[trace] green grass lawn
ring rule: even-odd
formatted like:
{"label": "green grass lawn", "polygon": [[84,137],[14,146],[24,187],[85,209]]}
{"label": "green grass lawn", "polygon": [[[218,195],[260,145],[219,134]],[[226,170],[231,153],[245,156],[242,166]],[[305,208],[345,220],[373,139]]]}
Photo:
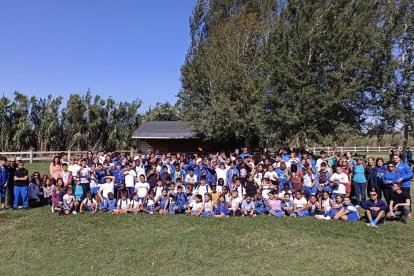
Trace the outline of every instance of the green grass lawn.
{"label": "green grass lawn", "polygon": [[[414,274],[414,224],[411,220],[406,226],[396,222],[390,222],[375,229],[367,227],[363,221],[352,223],[329,221],[320,221],[313,218],[287,218],[283,219],[266,216],[251,218],[198,218],[179,215],[175,216],[139,215],[81,214],[61,217],[51,213],[50,208],[46,207],[26,211],[20,210],[14,211],[8,210],[0,214],[0,263],[1,275],[85,274],[89,275],[130,274],[151,275],[157,274],[174,275],[246,275],[361,275]],[[31,170],[47,171],[47,164],[34,163],[26,166]]]}

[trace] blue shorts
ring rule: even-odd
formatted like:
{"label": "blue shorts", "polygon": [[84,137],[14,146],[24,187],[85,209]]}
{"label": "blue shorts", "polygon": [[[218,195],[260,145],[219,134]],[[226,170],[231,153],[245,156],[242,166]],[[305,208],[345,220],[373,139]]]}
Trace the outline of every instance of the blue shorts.
{"label": "blue shorts", "polygon": [[208,211],[204,211],[201,213],[201,217],[211,217],[212,216],[212,212]]}
{"label": "blue shorts", "polygon": [[72,205],[71,204],[67,204],[67,207],[62,208],[65,210],[71,210]]}
{"label": "blue shorts", "polygon": [[309,211],[307,210],[301,210],[303,211],[299,211],[297,214],[298,218],[299,217],[309,216]]}
{"label": "blue shorts", "polygon": [[92,207],[88,206],[86,206],[84,210],[85,211],[92,212],[93,211]]}
{"label": "blue shorts", "polygon": [[3,199],[7,196],[6,195],[7,188],[3,186],[4,187],[0,187],[0,198]]}
{"label": "blue shorts", "polygon": [[101,188],[98,187],[94,187],[96,188],[91,188],[91,190],[90,191],[92,195],[98,194],[99,193],[99,189]]}
{"label": "blue shorts", "polygon": [[146,210],[150,212],[152,212],[154,210],[154,206],[152,205],[150,206],[145,207]]}
{"label": "blue shorts", "polygon": [[352,221],[354,222],[359,220],[359,219],[358,215],[354,212],[350,212],[352,213],[348,213],[347,218],[348,216],[348,221]]}
{"label": "blue shorts", "polygon": [[281,217],[285,215],[285,211],[281,210],[275,210],[277,211],[271,210],[268,212],[274,216],[279,217]]}

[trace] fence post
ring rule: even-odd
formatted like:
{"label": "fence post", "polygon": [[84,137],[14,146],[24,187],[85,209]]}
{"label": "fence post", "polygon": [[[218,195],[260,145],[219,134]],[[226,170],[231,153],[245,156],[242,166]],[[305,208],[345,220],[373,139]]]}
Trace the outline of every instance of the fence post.
{"label": "fence post", "polygon": [[357,149],[355,145],[354,147],[354,153],[358,152],[357,151]]}
{"label": "fence post", "polygon": [[369,151],[369,146],[367,146],[367,154]]}
{"label": "fence post", "polygon": [[30,165],[33,161],[33,150],[30,150],[29,155],[30,153],[29,160]]}
{"label": "fence post", "polygon": [[130,155],[132,159],[134,157],[133,154],[134,151],[132,147],[130,149]]}
{"label": "fence post", "polygon": [[68,150],[67,155],[67,160],[70,160],[71,156],[71,152],[72,151]]}

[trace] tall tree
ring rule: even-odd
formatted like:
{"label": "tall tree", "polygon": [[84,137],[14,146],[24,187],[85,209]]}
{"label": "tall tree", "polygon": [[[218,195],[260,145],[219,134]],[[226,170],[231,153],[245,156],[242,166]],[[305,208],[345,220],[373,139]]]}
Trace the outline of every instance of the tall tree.
{"label": "tall tree", "polygon": [[182,69],[182,88],[178,96],[183,118],[192,124],[196,130],[204,134],[209,139],[225,141],[242,140],[248,146],[252,140],[263,132],[263,127],[260,109],[263,89],[266,85],[267,78],[263,74],[262,65],[263,59],[262,46],[267,38],[271,26],[272,14],[276,7],[276,1],[215,1],[198,1],[190,23],[191,29],[192,44]]}
{"label": "tall tree", "polygon": [[151,108],[150,106],[149,110],[144,114],[144,120],[147,121],[176,121],[180,119],[179,114],[178,105],[172,105],[168,102],[163,103],[157,102],[155,106],[156,107]]}

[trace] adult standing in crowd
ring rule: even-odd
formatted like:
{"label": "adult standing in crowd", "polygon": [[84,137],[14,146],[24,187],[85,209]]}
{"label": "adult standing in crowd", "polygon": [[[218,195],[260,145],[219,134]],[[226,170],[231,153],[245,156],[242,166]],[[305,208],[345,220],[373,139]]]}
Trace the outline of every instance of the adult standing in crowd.
{"label": "adult standing in crowd", "polygon": [[9,161],[8,170],[8,182],[7,186],[8,190],[7,193],[7,197],[8,207],[11,208],[13,207],[14,201],[14,185],[15,181],[14,180],[15,172],[17,168],[17,164],[16,157],[11,157]]}
{"label": "adult standing in crowd", "polygon": [[[399,178],[398,181],[401,185],[402,192],[406,195],[408,199],[411,199],[410,190],[410,183],[411,179],[413,176],[413,172],[409,165],[401,160],[400,156],[396,154],[394,154],[393,159],[394,162],[398,172],[400,176],[400,180]],[[411,210],[411,205],[410,207],[410,212]]]}
{"label": "adult standing in crowd", "polygon": [[413,161],[412,152],[410,149],[410,147],[407,147],[407,162],[412,162]]}
{"label": "adult standing in crowd", "polygon": [[8,176],[8,170],[6,166],[5,166],[7,159],[6,157],[1,156],[0,159],[0,194],[1,204],[0,211],[3,211],[5,207],[5,202],[7,186]]}
{"label": "adult standing in crowd", "polygon": [[50,165],[50,175],[53,179],[58,180],[56,179],[61,178],[62,166],[62,164],[59,156],[55,156],[53,159],[53,160]]}
{"label": "adult standing in crowd", "polygon": [[28,178],[28,170],[24,168],[24,163],[20,162],[18,165],[17,169],[15,170],[14,179],[14,200],[13,209],[17,209],[18,205],[19,199],[21,196],[23,202],[23,206],[24,210],[29,208],[28,201],[27,192],[29,179]]}

